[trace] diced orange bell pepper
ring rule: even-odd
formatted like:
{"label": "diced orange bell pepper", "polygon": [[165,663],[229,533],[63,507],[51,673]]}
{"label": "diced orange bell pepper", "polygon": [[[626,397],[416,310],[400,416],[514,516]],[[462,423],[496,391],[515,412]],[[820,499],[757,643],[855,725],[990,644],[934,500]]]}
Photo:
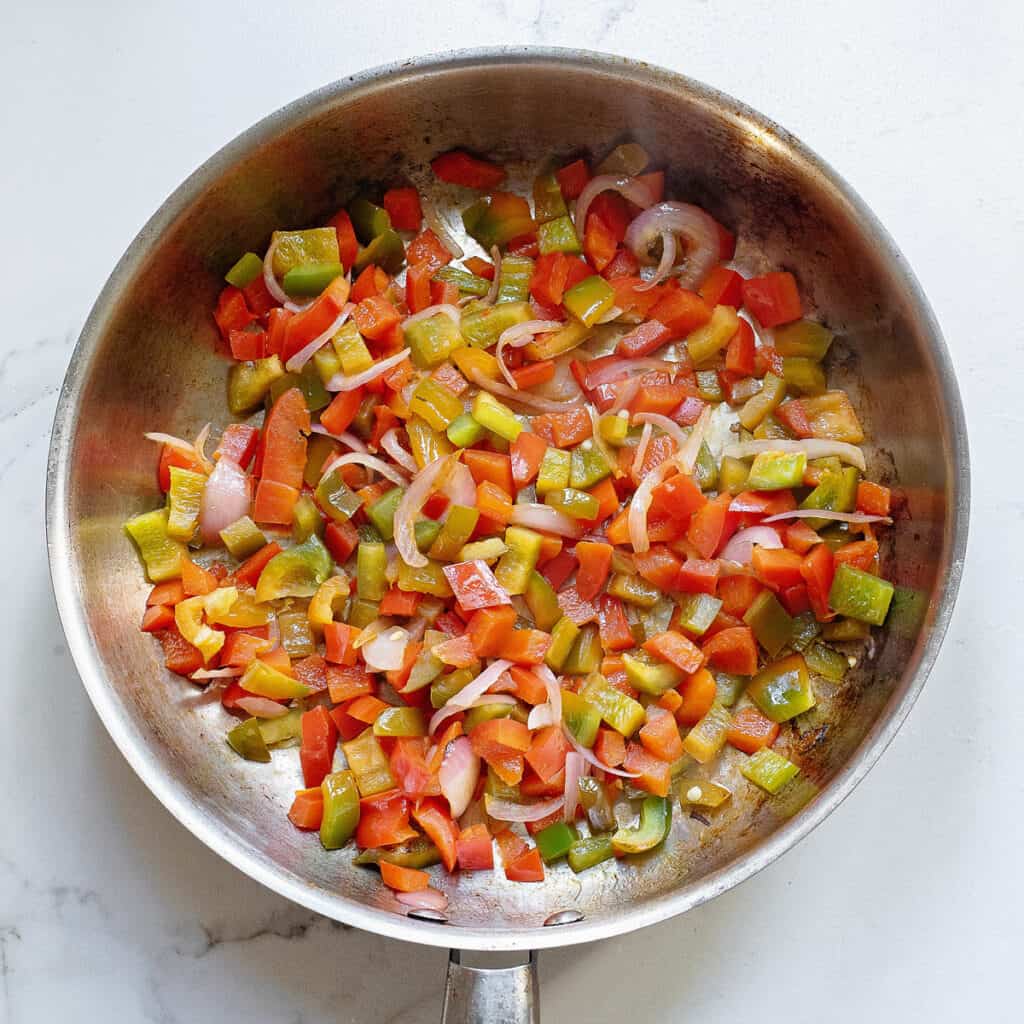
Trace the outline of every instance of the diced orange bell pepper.
{"label": "diced orange bell pepper", "polygon": [[641,645],[645,651],[673,665],[685,673],[694,673],[703,666],[704,658],[701,649],[680,633],[673,631],[666,631],[652,635]]}
{"label": "diced orange bell pepper", "polygon": [[779,734],[780,726],[764,715],[756,708],[752,706],[741,707],[734,715],[726,735],[727,740],[731,745],[748,754],[753,754],[758,750],[772,745]]}
{"label": "diced orange bell pepper", "polygon": [[640,730],[639,739],[648,752],[663,761],[674,762],[683,756],[683,745],[675,717],[667,712],[653,716]]}
{"label": "diced orange bell pepper", "polygon": [[754,675],[757,670],[757,645],[752,631],[747,625],[725,629],[717,633],[703,644],[701,649],[709,663],[726,672],[741,675]]}
{"label": "diced orange bell pepper", "polygon": [[622,766],[626,771],[637,773],[638,777],[631,780],[634,785],[654,795],[664,797],[668,795],[671,784],[671,765],[650,753],[642,744],[630,741],[627,745],[626,755]]}

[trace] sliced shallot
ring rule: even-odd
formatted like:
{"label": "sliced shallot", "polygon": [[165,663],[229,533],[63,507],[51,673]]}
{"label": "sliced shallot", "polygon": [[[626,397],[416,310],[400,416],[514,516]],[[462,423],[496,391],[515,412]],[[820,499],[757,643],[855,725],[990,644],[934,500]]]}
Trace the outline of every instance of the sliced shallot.
{"label": "sliced shallot", "polygon": [[517,390],[499,382],[492,380],[475,367],[469,367],[466,374],[470,381],[482,389],[491,393],[537,410],[542,413],[546,412],[559,413],[581,405],[582,397],[564,401],[555,401],[543,398],[526,391]]}
{"label": "sliced shallot", "polygon": [[547,817],[561,809],[564,803],[564,796],[556,797],[543,801],[539,801],[528,804],[521,804],[493,797],[489,794],[485,794],[484,800],[486,813],[492,818],[503,821],[523,823],[537,821]]}
{"label": "sliced shallot", "polygon": [[654,277],[639,288],[648,289],[663,281],[675,261],[677,249],[676,236],[681,234],[690,244],[685,270],[679,277],[684,287],[693,288],[700,284],[719,258],[719,237],[717,224],[706,212],[693,205],[670,201],[651,206],[633,220],[626,232],[624,242],[642,262],[649,261],[649,249],[659,237],[662,242],[662,255]]}
{"label": "sliced shallot", "polygon": [[337,317],[328,328],[292,356],[286,363],[286,371],[293,373],[299,373],[318,350],[324,346],[347,320],[355,306],[351,303],[346,303]]}
{"label": "sliced shallot", "polygon": [[783,548],[783,543],[777,532],[769,526],[757,525],[740,531],[732,537],[719,555],[723,559],[745,565],[751,561],[754,546],[776,550]]}
{"label": "sliced shallot", "polygon": [[450,742],[445,750],[439,772],[439,781],[442,795],[447,799],[452,817],[459,818],[467,809],[472,799],[480,775],[480,757],[473,751],[471,741],[466,736],[460,736]]}
{"label": "sliced shallot", "polygon": [[647,516],[654,490],[676,467],[671,459],[660,464],[641,480],[630,502],[627,518],[628,533],[634,552],[641,553],[648,551],[650,546],[647,522]]}
{"label": "sliced shallot", "polygon": [[286,306],[290,303],[288,296],[278,283],[273,270],[273,260],[277,245],[277,240],[273,239],[267,250],[263,263],[263,280],[268,291],[279,305]]}
{"label": "sliced shallot", "polygon": [[240,697],[236,702],[237,706],[254,717],[264,719],[271,719],[281,717],[288,713],[288,708],[278,702],[265,697],[257,696]]}
{"label": "sliced shallot", "polygon": [[424,219],[428,227],[438,238],[455,259],[463,259],[464,251],[451,233],[432,202],[425,197],[421,197],[421,203]]}
{"label": "sliced shallot", "polygon": [[398,438],[397,428],[391,428],[381,438],[380,446],[397,464],[413,475],[418,471],[418,467],[412,454],[403,447]]}
{"label": "sliced shallot", "polygon": [[434,735],[442,724],[450,717],[474,707],[498,704],[512,705],[516,703],[516,698],[507,694],[481,694],[468,707],[452,706],[450,702],[437,711],[431,718],[428,728],[429,735]]}
{"label": "sliced shallot", "polygon": [[385,374],[405,360],[409,358],[409,353],[408,349],[403,349],[393,355],[377,362],[368,369],[354,375],[336,374],[325,384],[325,390],[333,392],[345,392],[355,390]]}
{"label": "sliced shallot", "polygon": [[776,451],[790,453],[805,452],[809,460],[834,456],[864,472],[867,468],[865,458],[860,448],[850,443],[831,440],[813,439],[791,440],[779,439],[746,441],[727,445],[722,454],[736,458],[744,458],[766,452]]}
{"label": "sliced shallot", "polygon": [[503,356],[503,351],[506,346],[510,346],[514,348],[522,347],[530,343],[536,335],[550,332],[560,329],[564,324],[560,321],[529,320],[512,326],[503,331],[499,337],[495,353],[501,372],[511,387],[518,390],[519,386],[511,372],[506,365]]}
{"label": "sliced shallot", "polygon": [[495,245],[491,247],[490,252],[493,264],[493,274],[489,288],[483,300],[488,305],[493,305],[497,299],[500,289],[500,280],[502,264],[502,256],[499,247]]}
{"label": "sliced shallot", "polygon": [[251,480],[236,462],[225,456],[221,456],[207,480],[201,497],[200,512],[200,529],[203,543],[214,544],[219,541],[220,531],[249,513],[251,502]]}
{"label": "sliced shallot", "polygon": [[608,766],[599,760],[591,750],[581,745],[567,728],[563,727],[563,731],[570,744],[579,755],[589,764],[607,773],[624,778],[638,778],[639,774]]}
{"label": "sliced shallot", "polygon": [[560,723],[562,719],[562,701],[561,688],[553,672],[544,664],[532,670],[545,686],[548,701],[534,707],[530,712],[527,723],[529,729],[533,730]]}
{"label": "sliced shallot", "polygon": [[354,451],[337,455],[324,464],[321,474],[321,479],[338,467],[351,464],[361,465],[379,473],[397,486],[406,486],[409,482],[407,478],[398,468],[366,452]]}
{"label": "sliced shallot", "polygon": [[513,504],[511,518],[511,524],[522,526],[571,538],[576,538],[582,535],[583,529],[577,521],[547,505],[535,503]]}
{"label": "sliced shallot", "polygon": [[363,659],[369,669],[377,671],[395,671],[402,668],[409,639],[408,631],[400,627],[388,627],[382,630],[367,643],[360,648]]}
{"label": "sliced shallot", "polygon": [[572,822],[579,802],[579,780],[587,775],[589,767],[582,755],[575,751],[571,751],[566,754],[565,765],[565,776],[563,816],[566,822]]}
{"label": "sliced shallot", "polygon": [[239,666],[229,666],[229,667],[214,669],[199,669],[195,671],[190,675],[190,679],[197,681],[201,681],[234,678],[244,674],[245,669]]}
{"label": "sliced shallot", "polygon": [[849,513],[820,509],[795,509],[767,517],[763,520],[764,524],[791,519],[815,518],[841,522],[860,524],[881,523],[889,525],[893,522],[892,517],[858,512]]}
{"label": "sliced shallot", "polygon": [[609,175],[597,175],[589,181],[578,197],[574,213],[574,223],[581,238],[586,228],[586,217],[593,200],[604,191],[616,191],[633,204],[646,210],[654,201],[654,197],[646,183],[638,178],[627,175]]}
{"label": "sliced shallot", "polygon": [[458,462],[458,455],[454,453],[434,460],[414,476],[397,507],[394,518],[394,539],[400,555],[407,565],[414,568],[426,566],[429,560],[418,550],[414,530],[415,522],[425,504],[434,492],[442,487]]}
{"label": "sliced shallot", "polygon": [[461,311],[455,306],[451,304],[439,304],[429,306],[418,312],[406,318],[403,322],[403,327],[407,327],[423,320],[431,318],[435,315],[442,314],[448,317],[458,326],[461,321]]}
{"label": "sliced shallot", "polygon": [[368,449],[365,443],[359,438],[350,432],[332,433],[320,424],[312,424],[311,431],[330,438],[344,444],[356,452],[367,453]]}

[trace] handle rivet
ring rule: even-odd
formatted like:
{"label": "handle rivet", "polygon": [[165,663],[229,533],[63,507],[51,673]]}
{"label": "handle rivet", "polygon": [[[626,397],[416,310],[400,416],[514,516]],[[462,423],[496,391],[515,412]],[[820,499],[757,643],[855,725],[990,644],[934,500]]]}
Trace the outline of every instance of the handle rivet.
{"label": "handle rivet", "polygon": [[584,914],[578,910],[574,909],[567,909],[551,914],[543,923],[545,927],[565,925],[579,922],[584,919]]}

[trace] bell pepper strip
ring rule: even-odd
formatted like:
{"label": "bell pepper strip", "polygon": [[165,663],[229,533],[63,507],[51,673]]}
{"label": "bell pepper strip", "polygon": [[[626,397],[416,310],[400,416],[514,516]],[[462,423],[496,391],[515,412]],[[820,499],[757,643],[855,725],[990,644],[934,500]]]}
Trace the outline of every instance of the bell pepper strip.
{"label": "bell pepper strip", "polygon": [[709,712],[717,697],[718,689],[715,678],[707,669],[701,669],[686,678],[678,687],[677,691],[681,697],[681,701],[674,711],[675,718],[682,725],[693,727]]}
{"label": "bell pepper strip", "polygon": [[266,763],[271,762],[271,754],[259,728],[259,719],[251,718],[231,729],[227,735],[227,741],[234,751],[247,760]]}
{"label": "bell pepper strip", "polygon": [[151,582],[158,583],[180,577],[182,560],[187,558],[187,548],[183,543],[168,534],[168,510],[164,508],[136,516],[126,522],[124,528],[136,545],[145,566],[147,576]]}
{"label": "bell pepper strip", "polygon": [[816,701],[804,658],[799,654],[793,654],[769,665],[753,678],[747,688],[747,694],[764,714],[774,722],[785,722],[815,706]]}
{"label": "bell pepper strip", "polygon": [[663,796],[647,796],[641,805],[640,822],[638,828],[621,828],[613,835],[611,840],[613,851],[620,855],[646,852],[661,844],[667,836],[671,822],[671,803]]}
{"label": "bell pepper strip", "polygon": [[779,734],[780,726],[755,708],[747,706],[740,709],[734,714],[726,735],[727,743],[748,754],[753,754],[760,749],[771,746]]}
{"label": "bell pepper strip", "polygon": [[701,764],[707,763],[715,757],[725,744],[731,720],[730,713],[716,700],[702,718],[690,729],[682,743],[684,751]]}
{"label": "bell pepper strip", "polygon": [[895,589],[892,583],[845,563],[838,563],[829,593],[829,606],[839,614],[873,625],[882,625],[888,613]]}
{"label": "bell pepper strip", "polygon": [[337,729],[326,708],[319,706],[302,714],[300,758],[305,786],[310,788],[319,786],[331,771],[334,752],[337,745]]}
{"label": "bell pepper strip", "polygon": [[741,287],[743,304],[757,319],[762,326],[771,328],[797,320],[802,316],[802,305],[794,276],[787,272],[774,272],[763,276],[749,279],[743,282]]}
{"label": "bell pepper strip", "polygon": [[613,858],[615,854],[611,835],[595,835],[589,837],[576,840],[569,849],[567,857],[570,868],[576,873],[581,872]]}
{"label": "bell pepper strip", "polygon": [[442,181],[482,191],[494,189],[505,180],[505,170],[494,163],[475,157],[463,150],[456,149],[442,154],[431,161],[431,167],[436,177]]}

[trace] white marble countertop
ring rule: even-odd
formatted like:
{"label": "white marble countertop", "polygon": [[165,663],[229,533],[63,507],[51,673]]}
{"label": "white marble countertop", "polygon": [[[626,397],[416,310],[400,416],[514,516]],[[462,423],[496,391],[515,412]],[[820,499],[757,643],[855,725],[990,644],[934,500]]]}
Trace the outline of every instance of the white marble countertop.
{"label": "white marble countertop", "polygon": [[542,955],[543,1006],[548,1020],[597,1019],[810,1022],[1016,1020],[1024,896],[1021,759],[1020,592],[1024,503],[1017,433],[1023,431],[1024,346],[1016,306],[1024,207],[1021,191],[1024,20],[1015,1],[944,5],[873,0],[853,6],[813,3],[482,0],[426,4],[303,4],[38,0],[6,7],[0,37],[3,330],[0,336],[0,484],[4,497],[6,583],[0,594],[8,720],[0,755],[0,1022],[206,1022],[432,1021],[438,1018],[444,955],[338,927],[260,888],[194,840],[152,799],[108,739],[78,681],[54,612],[43,540],[43,477],[52,412],[69,353],[94,296],[132,236],[172,188],[215,149],[267,112],[327,81],[386,60],[459,46],[517,42],[574,45],[623,53],[683,71],[744,99],[799,134],[850,181],[893,233],[931,298],[959,370],[974,458],[974,507],[969,555],[957,612],[931,680],[897,740],[857,792],[815,834],[761,875],[699,910],[631,936]]}

